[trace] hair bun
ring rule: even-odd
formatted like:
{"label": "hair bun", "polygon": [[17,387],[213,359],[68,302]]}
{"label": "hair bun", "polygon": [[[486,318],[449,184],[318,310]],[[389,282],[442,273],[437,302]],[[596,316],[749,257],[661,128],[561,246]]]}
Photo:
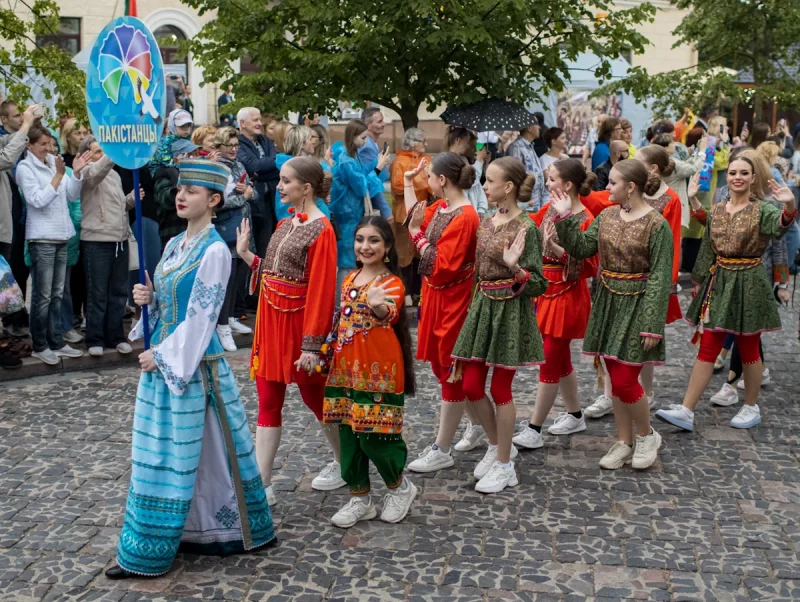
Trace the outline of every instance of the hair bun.
{"label": "hair bun", "polygon": [[592,171],[588,171],[584,179],[579,188],[579,196],[584,197],[589,196],[593,190],[594,185],[597,178],[596,174]]}
{"label": "hair bun", "polygon": [[527,203],[531,200],[536,181],[536,176],[531,173],[527,173],[517,192],[517,198],[518,202]]}
{"label": "hair bun", "polygon": [[664,177],[668,177],[674,173],[676,166],[674,160],[670,158],[667,165],[665,169],[663,170],[661,175]]}
{"label": "hair bun", "polygon": [[464,162],[461,167],[456,185],[465,190],[472,188],[476,178],[476,172],[474,167],[465,162]]}
{"label": "hair bun", "polygon": [[662,182],[660,178],[656,176],[650,175],[648,179],[643,191],[646,196],[652,196],[656,194],[660,188]]}

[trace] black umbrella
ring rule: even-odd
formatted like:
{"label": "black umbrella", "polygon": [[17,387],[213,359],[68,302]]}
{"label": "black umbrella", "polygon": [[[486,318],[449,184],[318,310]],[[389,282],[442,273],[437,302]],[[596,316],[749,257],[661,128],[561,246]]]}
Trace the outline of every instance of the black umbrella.
{"label": "black umbrella", "polygon": [[463,127],[477,132],[492,131],[520,131],[533,124],[535,120],[531,113],[523,106],[514,102],[495,99],[486,99],[476,103],[462,106],[448,107],[441,116],[442,120],[450,126]]}

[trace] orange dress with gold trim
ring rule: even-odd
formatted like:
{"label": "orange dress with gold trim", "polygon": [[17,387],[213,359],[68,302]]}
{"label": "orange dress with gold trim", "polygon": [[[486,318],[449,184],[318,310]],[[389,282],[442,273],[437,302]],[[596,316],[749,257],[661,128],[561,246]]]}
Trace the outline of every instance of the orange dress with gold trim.
{"label": "orange dress with gold trim", "polygon": [[325,217],[298,225],[290,218],[281,220],[269,243],[264,259],[256,258],[250,282],[251,295],[260,290],[251,358],[251,378],[261,377],[267,380],[289,384],[296,381],[296,369],[294,364],[303,352],[319,352],[331,328],[335,302],[337,265],[336,238],[331,222]]}
{"label": "orange dress with gold trim", "polygon": [[447,206],[442,199],[426,209],[422,229],[430,243],[421,258],[419,271],[423,276],[420,317],[419,321],[417,359],[434,362],[443,367],[450,367],[452,351],[467,315],[473,286],[477,239],[477,230],[481,221],[472,205],[465,205],[451,212],[441,211]]}
{"label": "orange dress with gold trim", "polygon": [[681,239],[682,233],[681,228],[682,208],[679,195],[667,185],[665,190],[661,191],[654,197],[644,197],[645,201],[665,218],[670,226],[672,233],[673,245],[672,288],[669,303],[666,323],[670,324],[683,318],[677,294],[677,286],[681,254]]}
{"label": "orange dress with gold trim", "polygon": [[[596,277],[599,264],[599,255],[583,260],[576,259],[565,253],[560,259],[544,253],[543,258],[543,273],[549,284],[544,294],[536,298],[536,313],[540,331],[544,335],[560,338],[573,339],[582,339],[585,334],[591,310],[591,299],[587,279]],[[537,213],[529,215],[540,229],[548,222],[553,222],[557,214],[548,202]],[[577,215],[581,219],[580,230],[585,232],[595,219],[587,209]],[[561,246],[556,233],[555,243]]]}

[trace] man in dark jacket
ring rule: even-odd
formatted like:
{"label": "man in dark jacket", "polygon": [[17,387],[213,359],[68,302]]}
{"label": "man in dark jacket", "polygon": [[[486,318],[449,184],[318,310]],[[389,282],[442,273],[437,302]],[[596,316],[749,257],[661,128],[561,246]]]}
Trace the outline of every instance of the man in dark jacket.
{"label": "man in dark jacket", "polygon": [[615,140],[610,142],[610,158],[596,168],[595,173],[597,177],[594,186],[594,190],[598,191],[602,191],[608,188],[610,172],[612,168],[618,161],[629,158],[629,155],[627,143],[621,140]]}
{"label": "man in dark jacket", "polygon": [[240,129],[238,159],[244,166],[250,178],[255,184],[256,195],[249,201],[252,217],[252,229],[256,242],[257,254],[263,258],[271,235],[277,225],[274,204],[279,175],[275,162],[276,150],[273,142],[263,135],[260,110],[254,107],[247,107],[240,110],[237,115]]}

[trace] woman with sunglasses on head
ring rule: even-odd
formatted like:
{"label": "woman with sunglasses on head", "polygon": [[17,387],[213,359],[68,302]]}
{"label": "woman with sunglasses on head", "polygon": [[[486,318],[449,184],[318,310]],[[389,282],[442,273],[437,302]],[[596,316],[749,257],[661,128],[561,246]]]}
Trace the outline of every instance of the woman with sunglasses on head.
{"label": "woman with sunglasses on head", "polygon": [[[730,423],[733,428],[750,428],[762,422],[757,402],[762,380],[763,367],[759,347],[761,333],[780,329],[781,325],[769,278],[762,266],[762,256],[770,238],[780,238],[792,224],[798,213],[792,191],[771,179],[768,163],[753,150],[744,150],[728,165],[727,180],[730,195],[725,202],[714,206],[708,218],[700,253],[692,275],[695,295],[687,313],[687,320],[697,327],[700,348],[682,405],[675,404],[656,413],[659,419],[689,431],[694,430],[694,411],[713,374],[714,364],[728,333],[734,334],[742,361],[745,385],[745,405]],[[784,206],[782,210],[763,200],[768,195]]]}

